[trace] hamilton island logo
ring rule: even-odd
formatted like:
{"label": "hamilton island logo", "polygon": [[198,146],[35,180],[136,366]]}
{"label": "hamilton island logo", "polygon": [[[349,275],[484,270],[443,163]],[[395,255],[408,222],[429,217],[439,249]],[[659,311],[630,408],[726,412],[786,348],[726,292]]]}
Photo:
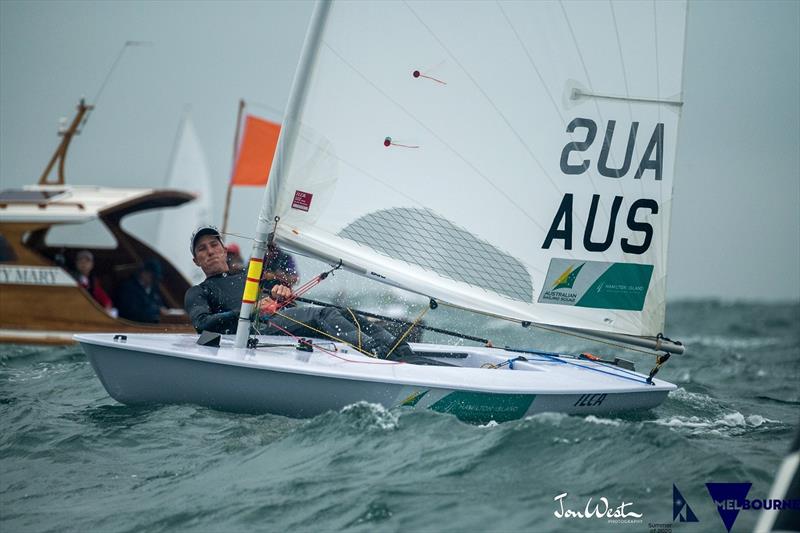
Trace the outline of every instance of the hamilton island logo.
{"label": "hamilton island logo", "polygon": [[737,518],[740,511],[745,508],[746,498],[752,484],[748,483],[706,483],[707,489],[728,532],[730,532],[733,525]]}
{"label": "hamilton island logo", "polygon": [[551,290],[555,291],[564,288],[572,289],[572,288],[579,273],[585,264],[584,263],[574,269],[574,265],[570,265],[555,281]]}
{"label": "hamilton island logo", "polygon": [[679,518],[679,522],[699,522],[699,520],[691,508],[686,500],[682,495],[675,484],[673,484],[673,522]]}

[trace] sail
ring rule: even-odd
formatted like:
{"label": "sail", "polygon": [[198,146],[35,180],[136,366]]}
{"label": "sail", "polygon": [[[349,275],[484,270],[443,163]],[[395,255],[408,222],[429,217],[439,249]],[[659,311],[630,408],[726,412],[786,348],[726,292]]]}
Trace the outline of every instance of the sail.
{"label": "sail", "polygon": [[639,336],[654,336],[663,330],[668,242],[678,123],[680,117],[686,4],[682,2],[340,2],[332,4],[305,84],[295,137],[278,155],[280,177],[270,180],[279,222],[277,238],[286,247],[334,261],[368,277],[456,305],[515,320]]}
{"label": "sail", "polygon": [[196,200],[174,209],[164,211],[161,216],[155,244],[157,250],[175,266],[185,278],[193,283],[198,283],[204,279],[202,272],[193,262],[188,250],[185,233],[173,230],[177,228],[195,228],[211,222],[211,181],[206,158],[190,116],[187,112],[183,119],[176,139],[165,187],[190,191],[197,195]]}

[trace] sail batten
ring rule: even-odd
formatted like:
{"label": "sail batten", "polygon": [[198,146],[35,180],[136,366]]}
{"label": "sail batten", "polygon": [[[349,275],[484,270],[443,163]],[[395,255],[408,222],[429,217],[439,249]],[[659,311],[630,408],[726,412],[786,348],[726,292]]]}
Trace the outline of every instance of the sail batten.
{"label": "sail batten", "polygon": [[344,264],[370,278],[474,310],[511,319],[622,335],[655,336],[663,331],[667,248],[681,84],[686,3],[668,2],[641,5],[589,2],[373,2],[333,2],[307,77],[294,145],[285,154],[280,188],[274,190],[279,242]]}

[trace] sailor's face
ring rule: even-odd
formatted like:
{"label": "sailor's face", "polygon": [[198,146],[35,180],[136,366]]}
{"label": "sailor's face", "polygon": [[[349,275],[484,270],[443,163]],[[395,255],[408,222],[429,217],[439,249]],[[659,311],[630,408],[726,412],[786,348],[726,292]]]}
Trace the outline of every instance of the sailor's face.
{"label": "sailor's face", "polygon": [[225,248],[218,237],[214,235],[204,235],[199,238],[195,246],[195,252],[194,263],[201,268],[207,277],[222,273],[228,271],[227,257],[227,253]]}

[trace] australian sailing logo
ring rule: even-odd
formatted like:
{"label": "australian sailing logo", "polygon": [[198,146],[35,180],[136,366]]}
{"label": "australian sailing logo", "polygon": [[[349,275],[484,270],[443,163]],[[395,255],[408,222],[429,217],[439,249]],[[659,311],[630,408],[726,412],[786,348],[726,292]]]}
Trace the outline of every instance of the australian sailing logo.
{"label": "australian sailing logo", "polygon": [[556,280],[552,289],[553,291],[565,288],[572,288],[579,273],[585,264],[584,263],[574,269],[574,265],[570,265]]}
{"label": "australian sailing logo", "polygon": [[549,303],[557,303],[570,305],[574,305],[578,299],[578,295],[577,291],[572,290],[576,280],[585,263],[578,264],[572,263],[552,282],[551,288],[541,294],[540,301],[545,301]]}

